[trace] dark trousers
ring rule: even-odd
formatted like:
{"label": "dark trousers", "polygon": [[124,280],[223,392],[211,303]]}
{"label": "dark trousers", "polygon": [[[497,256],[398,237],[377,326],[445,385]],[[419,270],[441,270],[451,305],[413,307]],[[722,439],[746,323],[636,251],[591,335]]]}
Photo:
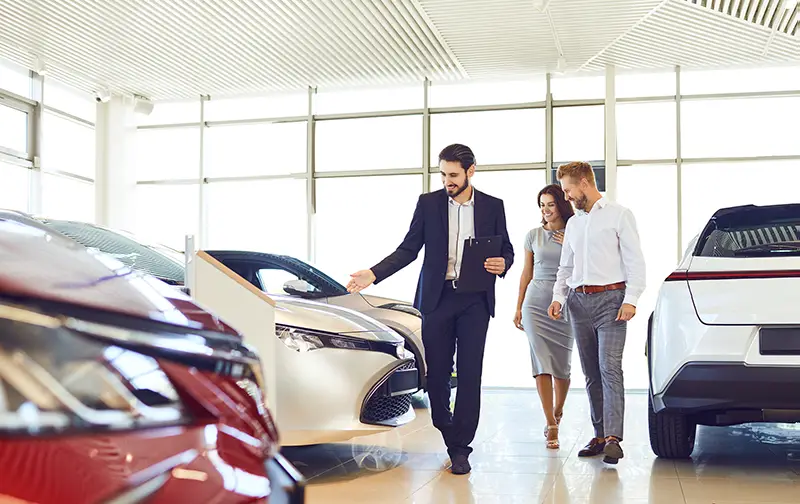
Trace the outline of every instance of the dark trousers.
{"label": "dark trousers", "polygon": [[[490,316],[484,294],[466,294],[456,293],[451,284],[447,282],[438,307],[430,313],[423,315],[423,339],[427,369],[427,385],[433,424],[442,434],[451,458],[459,454],[468,455],[473,451],[470,445],[475,436],[479,421],[481,397],[481,378],[486,337]],[[450,403],[450,380],[456,348],[458,381],[455,409],[451,414]]]}

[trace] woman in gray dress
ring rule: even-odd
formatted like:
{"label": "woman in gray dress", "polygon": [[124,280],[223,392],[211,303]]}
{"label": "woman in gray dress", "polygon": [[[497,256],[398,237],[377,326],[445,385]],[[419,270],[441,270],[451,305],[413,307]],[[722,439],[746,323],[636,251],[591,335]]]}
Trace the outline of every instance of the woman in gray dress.
{"label": "woman in gray dress", "polygon": [[574,213],[560,186],[553,184],[543,188],[537,196],[542,215],[542,225],[529,231],[525,241],[525,264],[520,283],[517,309],[514,322],[517,328],[526,332],[529,341],[533,373],[547,423],[545,430],[548,448],[559,449],[558,429],[570,383],[571,359],[574,340],[570,326],[564,317],[555,321],[548,317],[547,310],[552,301],[553,289],[560,260],[564,231],[567,221]]}

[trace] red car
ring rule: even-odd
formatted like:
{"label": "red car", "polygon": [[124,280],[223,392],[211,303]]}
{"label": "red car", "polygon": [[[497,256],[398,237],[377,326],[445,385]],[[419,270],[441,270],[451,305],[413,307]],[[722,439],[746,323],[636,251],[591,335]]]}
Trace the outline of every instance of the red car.
{"label": "red car", "polygon": [[264,399],[259,359],[234,330],[167,285],[133,271],[112,259],[92,252],[70,240],[18,222],[0,219],[0,476],[0,503],[179,503],[303,503],[304,493],[302,477],[278,452],[278,436]]}

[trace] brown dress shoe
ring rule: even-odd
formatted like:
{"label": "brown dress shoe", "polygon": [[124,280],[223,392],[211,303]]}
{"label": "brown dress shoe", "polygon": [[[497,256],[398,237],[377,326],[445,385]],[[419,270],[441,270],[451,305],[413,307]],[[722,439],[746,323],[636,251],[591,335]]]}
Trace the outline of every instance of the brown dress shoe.
{"label": "brown dress shoe", "polygon": [[604,450],[605,446],[605,440],[600,440],[594,437],[583,449],[578,452],[578,457],[593,457],[602,454]]}

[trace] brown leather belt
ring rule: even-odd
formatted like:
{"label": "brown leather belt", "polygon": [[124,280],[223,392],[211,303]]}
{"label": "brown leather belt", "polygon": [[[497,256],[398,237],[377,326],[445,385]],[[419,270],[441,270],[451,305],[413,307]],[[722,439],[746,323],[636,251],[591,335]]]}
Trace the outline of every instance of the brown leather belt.
{"label": "brown leather belt", "polygon": [[622,289],[626,287],[626,282],[619,282],[612,284],[599,286],[597,285],[592,285],[580,286],[574,289],[577,292],[587,294],[593,294],[602,292]]}

